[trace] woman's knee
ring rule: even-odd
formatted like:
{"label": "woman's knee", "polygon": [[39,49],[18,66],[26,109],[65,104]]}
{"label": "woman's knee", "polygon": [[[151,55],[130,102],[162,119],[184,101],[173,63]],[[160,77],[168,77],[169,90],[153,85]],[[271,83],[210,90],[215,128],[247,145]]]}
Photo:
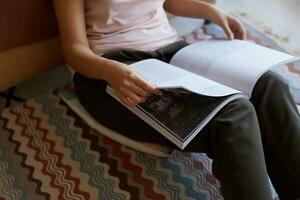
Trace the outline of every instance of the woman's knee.
{"label": "woman's knee", "polygon": [[229,103],[221,110],[217,116],[214,121],[218,127],[219,126],[226,128],[226,129],[222,129],[225,131],[228,128],[241,130],[241,126],[242,127],[246,128],[256,126],[258,125],[258,121],[255,108],[249,99],[245,98],[239,98],[234,100]]}
{"label": "woman's knee", "polygon": [[256,88],[267,88],[273,90],[273,91],[277,89],[288,89],[289,86],[288,85],[285,79],[280,75],[274,72],[270,71],[268,72],[266,72],[258,81],[256,85]]}
{"label": "woman's knee", "polygon": [[238,98],[227,104],[220,112],[220,113],[216,119],[217,119],[217,121],[227,122],[233,125],[237,125],[241,123],[238,123],[239,122],[249,121],[249,119],[256,119],[256,113],[255,109],[253,105],[248,99],[244,98]]}
{"label": "woman's knee", "polygon": [[271,71],[269,71],[265,73],[261,76],[260,80],[267,81],[267,82],[272,81],[279,82],[277,83],[282,83],[286,84],[286,82],[284,78],[279,74],[275,72]]}
{"label": "woman's knee", "polygon": [[290,99],[291,95],[288,84],[287,83],[279,74],[270,71],[266,73],[258,80],[258,81],[253,90],[251,99],[250,99],[255,106],[261,110],[264,110],[268,106],[270,110],[271,109],[275,108],[282,104],[283,100],[287,98]]}
{"label": "woman's knee", "polygon": [[233,101],[227,105],[219,116],[214,122],[214,127],[212,128],[216,141],[223,143],[229,144],[230,146],[235,145],[238,143],[243,143],[247,144],[260,142],[260,131],[255,109],[251,102],[247,99],[240,98]]}

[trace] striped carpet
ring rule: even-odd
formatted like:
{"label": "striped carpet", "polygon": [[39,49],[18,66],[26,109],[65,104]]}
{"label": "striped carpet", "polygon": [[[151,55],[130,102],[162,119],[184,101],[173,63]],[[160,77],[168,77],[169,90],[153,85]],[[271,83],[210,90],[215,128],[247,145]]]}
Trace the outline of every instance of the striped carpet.
{"label": "striped carpet", "polygon": [[211,173],[211,161],[204,155],[176,152],[169,157],[164,159],[151,156],[135,151],[100,135],[89,128],[54,94],[49,95],[17,105],[5,110],[1,115],[0,124],[0,199],[32,199],[36,200],[43,199],[130,199],[151,200],[168,199],[222,199],[219,184]]}

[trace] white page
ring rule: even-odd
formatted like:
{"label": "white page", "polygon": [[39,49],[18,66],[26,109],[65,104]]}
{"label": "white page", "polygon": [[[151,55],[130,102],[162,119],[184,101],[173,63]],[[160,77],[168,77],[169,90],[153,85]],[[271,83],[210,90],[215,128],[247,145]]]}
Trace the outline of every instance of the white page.
{"label": "white page", "polygon": [[250,96],[253,88],[258,78],[266,71],[275,66],[296,60],[296,57],[277,51],[244,41],[238,40],[208,40],[206,41],[202,41],[188,46],[176,53],[172,59],[171,64],[175,65],[187,70],[198,74],[207,78],[224,84],[228,86],[244,92]]}
{"label": "white page", "polygon": [[202,77],[179,68],[155,59],[149,59],[140,61],[131,65],[143,78],[159,88],[184,88],[193,92],[204,95],[211,96],[223,96],[241,92],[239,91],[216,82]]}

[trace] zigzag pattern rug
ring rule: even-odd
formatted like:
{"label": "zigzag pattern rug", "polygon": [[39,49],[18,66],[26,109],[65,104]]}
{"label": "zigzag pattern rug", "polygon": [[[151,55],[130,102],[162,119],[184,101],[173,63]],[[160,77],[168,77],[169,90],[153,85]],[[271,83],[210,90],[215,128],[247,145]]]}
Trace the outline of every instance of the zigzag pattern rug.
{"label": "zigzag pattern rug", "polygon": [[[204,154],[183,153],[176,151],[168,158],[160,158],[144,154],[133,150],[111,140],[92,130],[67,107],[58,97],[56,93],[52,93],[9,108],[3,111],[0,117],[0,200],[46,200],[50,199],[57,200],[63,199],[70,200],[112,200],[117,199],[148,200],[221,200],[220,185],[211,172],[211,161]],[[248,26],[249,36],[256,42],[269,41],[266,37],[256,32]],[[214,26],[207,26],[203,32],[217,37],[218,32]],[[293,65],[287,71],[293,70],[298,73],[299,66]],[[202,31],[197,30],[190,37],[197,38]]]}
{"label": "zigzag pattern rug", "polygon": [[55,94],[51,94],[7,109],[2,114],[0,120],[0,199],[32,199],[36,200],[43,199],[74,199],[78,200],[91,199],[138,199],[142,200],[151,199],[155,200],[164,199],[197,199],[201,200],[210,199],[222,199],[219,184],[212,175],[210,170],[211,164],[210,160],[204,155],[175,152],[168,158],[162,159],[137,152],[133,150],[102,136],[86,126]]}

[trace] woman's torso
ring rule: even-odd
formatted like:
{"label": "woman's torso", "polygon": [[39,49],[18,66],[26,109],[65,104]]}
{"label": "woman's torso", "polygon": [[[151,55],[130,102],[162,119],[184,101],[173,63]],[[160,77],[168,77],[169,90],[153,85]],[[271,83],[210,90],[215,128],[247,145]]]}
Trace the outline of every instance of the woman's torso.
{"label": "woman's torso", "polygon": [[131,49],[147,51],[154,50],[158,48],[169,44],[178,40],[177,33],[170,25],[163,7],[164,0],[85,0],[85,14],[88,40],[91,48],[96,54],[101,55],[106,52],[118,49]]}

